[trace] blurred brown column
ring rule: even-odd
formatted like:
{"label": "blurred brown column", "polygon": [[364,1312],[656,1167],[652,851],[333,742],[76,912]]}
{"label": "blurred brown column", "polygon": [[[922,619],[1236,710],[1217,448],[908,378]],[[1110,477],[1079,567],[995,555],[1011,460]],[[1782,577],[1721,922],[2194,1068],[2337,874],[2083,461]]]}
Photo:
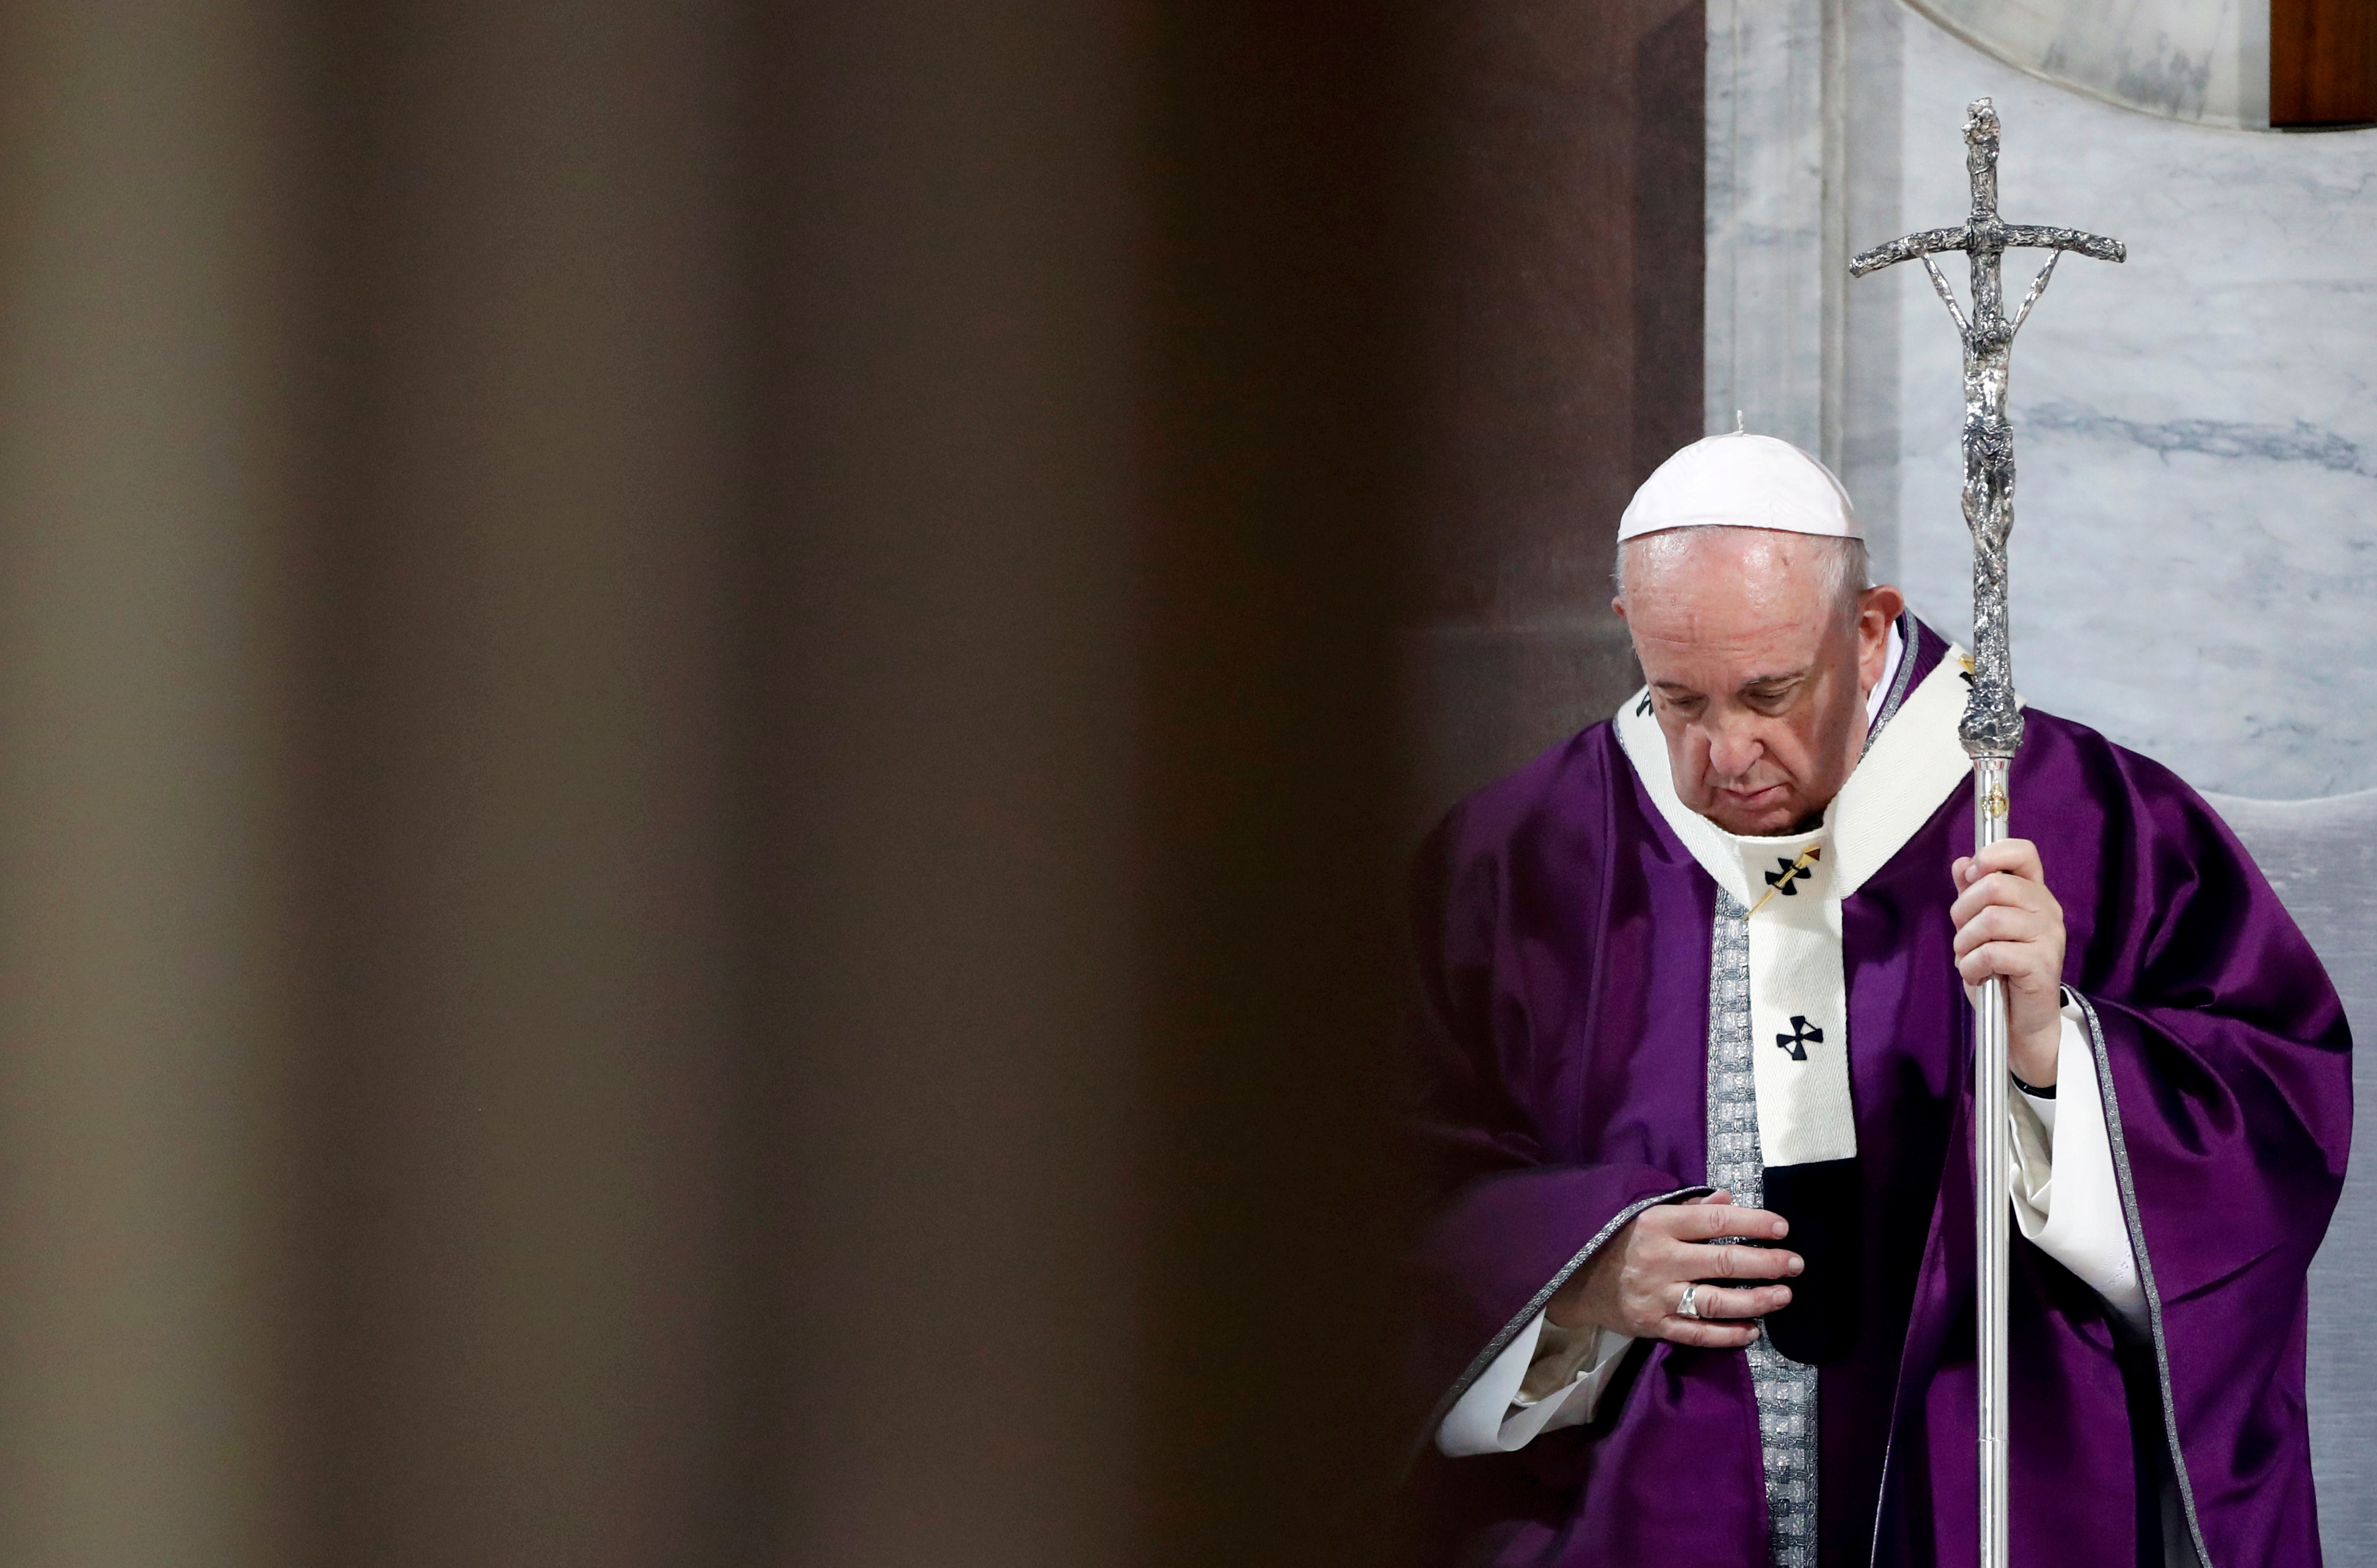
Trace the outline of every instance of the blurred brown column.
{"label": "blurred brown column", "polygon": [[1147,1051],[1136,1002],[1145,942],[1133,863],[1138,522],[1147,488],[1145,16],[1105,0],[969,6],[887,0],[783,7],[764,32],[758,110],[765,412],[755,576],[754,861],[765,925],[754,948],[762,1075],[750,1125],[764,1206],[751,1223],[767,1293],[752,1348],[761,1387],[755,1563],[1045,1568],[1134,1562],[1133,1498],[1143,1485]]}
{"label": "blurred brown column", "polygon": [[1149,1561],[1167,1564],[1377,1563],[1382,1501],[1395,1464],[1393,1300],[1383,1265],[1395,1230],[1380,1133],[1399,1063],[1390,993],[1403,914],[1392,827],[1396,733],[1392,634],[1411,475],[1407,446],[1413,330],[1405,313],[1413,108],[1410,11],[1404,5],[1204,0],[1165,8],[1157,79],[1159,379],[1145,636],[1150,652],[1141,862],[1147,869],[1149,1041],[1157,1074],[1155,1454],[1162,1467]]}
{"label": "blurred brown column", "polygon": [[298,1560],[295,1497],[278,1481],[300,1451],[290,1282],[296,1244],[290,810],[293,721],[287,587],[298,499],[292,474],[301,241],[288,200],[301,118],[290,87],[294,43],[265,4],[29,4],[0,8],[0,1562],[65,1565],[286,1563]]}
{"label": "blurred brown column", "polygon": [[763,291],[777,324],[764,632],[774,647],[762,829],[783,935],[769,973],[781,1043],[782,1298],[791,1305],[777,1409],[784,1512],[770,1562],[838,1564],[1368,1563],[1380,1391],[1376,1086],[1392,1050],[1380,1005],[1394,497],[1383,191],[1396,128],[1391,19],[1368,6],[1069,3],[959,9],[906,0],[867,7],[798,6],[773,36],[773,223]]}
{"label": "blurred brown column", "polygon": [[1413,362],[1399,289],[1412,81],[1403,14],[1359,6],[1061,0],[1033,6],[424,0],[328,8],[217,0],[193,6],[20,5],[0,18],[6,309],[0,373],[0,1561],[156,1565],[1369,1563],[1386,1464],[1381,1110],[1392,1062],[1392,639]]}
{"label": "blurred brown column", "polygon": [[324,204],[332,300],[325,349],[336,401],[317,560],[317,864],[322,1257],[328,1268],[318,1355],[321,1551],[340,1564],[661,1563],[722,1561],[735,1370],[723,1363],[735,1308],[729,1108],[739,1063],[730,726],[741,722],[731,640],[746,471],[737,13],[730,6],[592,0],[555,6],[424,0],[359,9],[324,41],[333,176]]}

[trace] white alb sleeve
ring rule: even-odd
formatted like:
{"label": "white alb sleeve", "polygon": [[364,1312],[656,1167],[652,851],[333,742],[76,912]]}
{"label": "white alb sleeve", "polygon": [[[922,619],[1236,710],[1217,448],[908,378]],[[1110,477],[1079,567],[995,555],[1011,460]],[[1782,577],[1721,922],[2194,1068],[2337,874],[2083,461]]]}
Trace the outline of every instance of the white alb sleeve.
{"label": "white alb sleeve", "polygon": [[1538,1313],[1467,1390],[1439,1425],[1435,1439],[1441,1453],[1453,1456],[1516,1451],[1545,1431],[1590,1421],[1604,1386],[1634,1341],[1630,1336],[1595,1329],[1592,1347],[1567,1383],[1532,1402],[1521,1392],[1549,1325],[1544,1313]]}
{"label": "white alb sleeve", "polygon": [[2036,1098],[2016,1087],[2010,1111],[2014,1142],[2013,1210],[2022,1235],[2095,1289],[2132,1330],[2146,1328],[2145,1303],[2114,1170],[2093,1048],[2078,1004],[2068,1002],[2062,1011],[2054,1098]]}

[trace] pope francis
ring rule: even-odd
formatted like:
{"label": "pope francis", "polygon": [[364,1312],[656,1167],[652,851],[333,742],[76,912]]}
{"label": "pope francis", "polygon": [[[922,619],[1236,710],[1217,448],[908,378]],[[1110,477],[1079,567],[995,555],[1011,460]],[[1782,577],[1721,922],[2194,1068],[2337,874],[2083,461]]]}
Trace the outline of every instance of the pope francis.
{"label": "pope francis", "polygon": [[1619,526],[1619,600],[1646,681],[1619,711],[1453,809],[1423,855],[1418,943],[1429,1007],[1418,1123],[1433,1204],[1416,1261],[1430,1415],[1413,1485],[1426,1561],[1545,1568],[1959,1564],[1974,1558],[1976,1496],[1970,996],[1987,978],[2007,984],[2015,1159],[2011,1346],[2013,1562],[2026,1568],[2317,1562],[2303,1390],[2306,1271],[2338,1195],[2350,1130],[2349,1037],[2333,988],[2266,883],[2211,810],[2170,772],[2083,727],[2034,710],[2013,770],[2014,838],[1971,858],[1963,654],[1866,576],[1866,550],[1849,497],[1822,464],[1780,440],[1734,434],[1676,453],[1639,490]]}

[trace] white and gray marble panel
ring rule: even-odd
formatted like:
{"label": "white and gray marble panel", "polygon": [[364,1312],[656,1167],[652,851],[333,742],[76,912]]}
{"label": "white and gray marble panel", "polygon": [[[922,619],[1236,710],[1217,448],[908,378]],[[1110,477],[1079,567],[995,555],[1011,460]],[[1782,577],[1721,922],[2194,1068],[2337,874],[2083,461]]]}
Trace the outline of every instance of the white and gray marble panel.
{"label": "white and gray marble panel", "polygon": [[1838,226],[1825,200],[1828,161],[1838,159],[1837,102],[1826,99],[1826,28],[1831,0],[1711,0],[1707,9],[1704,350],[1704,428],[1713,434],[1733,429],[1738,412],[1749,430],[1780,437],[1830,458],[1837,457],[1837,420],[1827,418],[1826,389],[1837,383],[1835,340],[1843,282]]}
{"label": "white and gray marble panel", "polygon": [[[2365,700],[2362,672],[2377,664],[2377,132],[2276,137],[2132,114],[2021,73],[1913,15],[1901,13],[1899,144],[1847,148],[1857,212],[1907,228],[1957,221],[1968,205],[1960,137],[1965,103],[1989,94],[2004,123],[2003,210],[2010,220],[2080,225],[2127,242],[2126,267],[2067,258],[2015,350],[2013,391],[2021,476],[2013,552],[2017,678],[2029,701],[2096,726],[2210,789],[2277,799],[2319,796],[2377,785],[2377,709]],[[1894,339],[1895,410],[1872,396],[1850,403],[1867,417],[1848,433],[1856,484],[1893,490],[1902,577],[1920,613],[1961,634],[1969,624],[1968,544],[1958,509],[1959,363],[1954,334],[1919,269],[1897,268],[1854,285],[1851,341]],[[2009,293],[2028,281],[2022,252],[2008,255]],[[1871,331],[1873,310],[1893,314],[1894,335]],[[1855,232],[1858,246],[1891,236]]]}

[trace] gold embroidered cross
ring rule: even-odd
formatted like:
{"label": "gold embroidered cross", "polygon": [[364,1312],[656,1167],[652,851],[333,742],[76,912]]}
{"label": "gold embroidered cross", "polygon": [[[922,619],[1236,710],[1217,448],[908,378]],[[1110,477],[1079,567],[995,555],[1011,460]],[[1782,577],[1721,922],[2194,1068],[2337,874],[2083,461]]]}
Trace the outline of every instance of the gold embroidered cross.
{"label": "gold embroidered cross", "polygon": [[1821,858],[1822,845],[1819,842],[1809,846],[1796,860],[1783,866],[1779,873],[1768,874],[1769,889],[1747,913],[1752,917],[1781,892],[1796,895],[1795,882],[1805,874],[1810,864]]}

